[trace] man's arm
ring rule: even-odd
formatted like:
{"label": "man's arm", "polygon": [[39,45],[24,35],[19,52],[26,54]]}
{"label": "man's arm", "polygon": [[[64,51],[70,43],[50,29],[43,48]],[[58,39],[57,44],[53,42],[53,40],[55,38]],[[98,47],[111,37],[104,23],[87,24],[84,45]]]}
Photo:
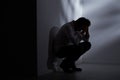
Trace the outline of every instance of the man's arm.
{"label": "man's arm", "polygon": [[79,37],[78,33],[76,33],[72,27],[73,26],[71,26],[67,27],[66,31],[67,29],[66,33],[68,37],[72,42],[73,44],[78,45],[80,41],[80,40],[83,38]]}
{"label": "man's arm", "polygon": [[90,29],[86,28],[83,35],[84,35],[83,38],[83,40],[88,42],[89,40],[90,35],[89,34],[89,30]]}
{"label": "man's arm", "polygon": [[77,32],[82,39],[83,41],[87,41],[88,43],[90,35],[89,34],[88,28],[83,29],[85,30],[77,31]]}

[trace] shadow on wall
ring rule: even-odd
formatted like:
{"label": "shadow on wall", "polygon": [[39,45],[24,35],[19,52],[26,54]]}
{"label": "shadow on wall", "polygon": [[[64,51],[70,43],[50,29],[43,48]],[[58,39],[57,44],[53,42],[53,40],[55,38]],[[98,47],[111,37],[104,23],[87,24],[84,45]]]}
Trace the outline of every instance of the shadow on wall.
{"label": "shadow on wall", "polygon": [[49,39],[48,52],[48,56],[47,65],[48,69],[50,69],[54,70],[54,63],[56,56],[55,58],[54,47],[54,39],[59,29],[59,28],[55,26],[51,28],[49,34]]}
{"label": "shadow on wall", "polygon": [[[37,43],[38,50],[37,48],[38,56],[37,58],[38,62],[38,75],[40,75],[48,72],[48,70],[46,64],[48,56],[48,50],[49,30],[54,26],[59,26],[61,25],[60,20],[60,16],[64,15],[62,4],[60,0],[38,0],[37,3],[37,35],[38,33],[37,37],[37,41],[38,45]],[[66,22],[66,17],[64,17],[63,20],[64,21]]]}
{"label": "shadow on wall", "polygon": [[54,45],[54,39],[56,35],[59,30],[59,28],[55,26],[51,28],[49,32],[49,39],[48,52],[47,66],[48,69],[53,71],[54,72],[58,71],[62,71],[62,70],[59,66],[63,59],[57,58],[55,55],[54,48],[55,50]]}

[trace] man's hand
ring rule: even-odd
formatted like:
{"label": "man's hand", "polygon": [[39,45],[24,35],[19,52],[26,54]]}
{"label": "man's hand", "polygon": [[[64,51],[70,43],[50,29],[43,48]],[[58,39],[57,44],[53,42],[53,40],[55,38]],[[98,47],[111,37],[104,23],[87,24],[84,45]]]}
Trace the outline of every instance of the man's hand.
{"label": "man's hand", "polygon": [[87,34],[83,37],[85,37],[85,39],[89,40],[90,35],[88,34]]}
{"label": "man's hand", "polygon": [[88,42],[89,40],[90,35],[89,34],[88,29],[83,29],[85,30],[77,31],[75,32],[79,35],[81,39]]}
{"label": "man's hand", "polygon": [[82,30],[81,33],[82,37],[84,41],[89,41],[89,37],[90,37],[88,30]]}

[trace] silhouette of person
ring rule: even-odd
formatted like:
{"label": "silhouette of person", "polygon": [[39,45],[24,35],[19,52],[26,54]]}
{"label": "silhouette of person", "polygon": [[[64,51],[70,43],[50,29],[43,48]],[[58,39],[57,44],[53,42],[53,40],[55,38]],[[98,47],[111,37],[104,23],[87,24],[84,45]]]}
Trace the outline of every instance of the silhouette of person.
{"label": "silhouette of person", "polygon": [[91,43],[89,41],[89,36],[90,38],[89,31],[89,27],[91,24],[91,22],[87,19],[84,17],[80,17],[80,18],[75,21],[76,20],[74,20],[63,25],[60,29],[56,35],[54,42],[54,45],[56,46],[54,46],[56,57],[60,58],[64,58],[64,59],[60,65],[60,66],[63,70],[65,72],[72,72],[79,71],[83,70],[81,68],[77,68],[75,64],[75,63],[79,58],[79,57],[91,48]]}

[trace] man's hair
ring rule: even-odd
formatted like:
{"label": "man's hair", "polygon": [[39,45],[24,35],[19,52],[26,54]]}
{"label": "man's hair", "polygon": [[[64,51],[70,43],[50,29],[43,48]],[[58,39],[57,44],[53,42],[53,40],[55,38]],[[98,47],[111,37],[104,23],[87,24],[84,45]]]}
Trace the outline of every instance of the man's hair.
{"label": "man's hair", "polygon": [[82,26],[85,25],[90,26],[91,24],[90,20],[89,20],[84,17],[81,17],[75,21],[78,25]]}

